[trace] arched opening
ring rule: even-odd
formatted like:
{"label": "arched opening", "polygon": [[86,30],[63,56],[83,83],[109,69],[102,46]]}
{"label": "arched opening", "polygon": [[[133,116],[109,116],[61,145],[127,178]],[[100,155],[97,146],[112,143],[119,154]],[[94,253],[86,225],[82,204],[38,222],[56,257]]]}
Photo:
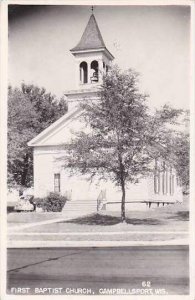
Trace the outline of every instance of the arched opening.
{"label": "arched opening", "polygon": [[83,84],[87,83],[88,79],[88,72],[87,63],[83,61],[80,65],[80,83]]}
{"label": "arched opening", "polygon": [[90,79],[92,84],[93,83],[98,82],[98,75],[99,77],[98,70],[98,61],[95,60],[91,62],[91,74]]}

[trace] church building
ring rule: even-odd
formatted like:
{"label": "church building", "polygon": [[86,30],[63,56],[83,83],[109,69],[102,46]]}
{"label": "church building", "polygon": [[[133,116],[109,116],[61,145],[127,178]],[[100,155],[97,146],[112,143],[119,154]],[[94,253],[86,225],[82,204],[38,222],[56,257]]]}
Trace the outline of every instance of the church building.
{"label": "church building", "polygon": [[[82,210],[82,207],[88,208],[92,210],[101,209],[116,210],[120,209],[121,195],[120,188],[115,186],[112,182],[106,181],[97,181],[89,182],[85,176],[78,175],[70,176],[68,171],[63,166],[63,160],[58,159],[66,152],[64,145],[70,142],[74,132],[84,129],[85,125],[81,119],[82,112],[79,104],[83,99],[94,100],[98,99],[98,92],[100,89],[103,78],[103,74],[108,71],[111,63],[114,57],[106,47],[94,15],[92,11],[92,13],[83,34],[78,44],[70,50],[75,60],[76,76],[75,89],[65,93],[69,106],[68,112],[62,117],[29,142],[28,146],[33,147],[34,157],[34,196],[42,198],[52,192],[56,192],[67,196],[69,200],[65,206],[78,207]],[[154,162],[154,172],[149,176],[141,180],[136,184],[129,185],[126,194],[126,209],[136,206],[136,209],[142,206],[146,207],[163,205],[166,203],[182,202],[182,191],[177,179],[176,172],[172,166],[161,161]]]}

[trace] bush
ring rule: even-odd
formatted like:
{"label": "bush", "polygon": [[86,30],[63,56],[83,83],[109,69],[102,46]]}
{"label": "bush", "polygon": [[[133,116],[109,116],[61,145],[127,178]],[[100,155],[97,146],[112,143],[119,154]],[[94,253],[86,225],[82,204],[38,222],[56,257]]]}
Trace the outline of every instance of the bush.
{"label": "bush", "polygon": [[47,197],[43,198],[38,198],[34,199],[34,203],[35,203],[37,207],[42,208],[44,212],[61,212],[67,200],[67,197],[63,196],[59,195],[61,194],[51,192]]}

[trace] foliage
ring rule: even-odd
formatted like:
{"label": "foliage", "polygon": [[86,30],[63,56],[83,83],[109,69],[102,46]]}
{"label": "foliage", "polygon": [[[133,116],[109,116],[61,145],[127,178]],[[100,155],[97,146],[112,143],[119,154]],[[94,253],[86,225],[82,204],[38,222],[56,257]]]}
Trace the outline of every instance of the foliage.
{"label": "foliage", "polygon": [[61,195],[57,193],[50,193],[47,197],[41,198],[36,198],[34,199],[34,203],[35,203],[37,207],[41,207],[42,208],[44,212],[61,212],[67,200],[67,197]]}
{"label": "foliage", "polygon": [[33,85],[27,85],[23,83],[20,88],[13,88],[10,86],[8,90],[8,182],[9,186],[20,185],[28,187],[32,182],[33,162],[32,153],[32,149],[27,146],[27,142],[29,141],[52,123],[63,115],[67,110],[67,104],[63,98],[58,101],[54,96],[49,93],[46,93],[46,90]]}
{"label": "foliage", "polygon": [[180,132],[176,137],[174,141],[174,145],[173,147],[176,159],[175,162],[175,167],[180,178],[183,186],[184,191],[188,191],[189,187],[189,174],[190,166],[189,168],[190,162],[190,142],[189,135],[188,133],[184,133]]}
{"label": "foliage", "polygon": [[70,168],[72,174],[79,172],[82,174],[89,174],[91,179],[96,175],[100,179],[110,179],[112,182],[121,187],[122,194],[121,209],[121,221],[125,222],[125,194],[128,183],[136,183],[137,179],[146,175],[150,171],[150,163],[154,157],[159,155],[164,147],[156,147],[160,142],[164,143],[170,130],[165,127],[167,123],[175,123],[177,118],[181,111],[170,107],[166,104],[161,110],[157,110],[152,116],[147,103],[147,95],[140,93],[138,87],[138,74],[131,69],[124,72],[120,71],[118,67],[114,67],[104,78],[102,88],[99,94],[100,97],[98,101],[86,101],[80,106],[83,110],[83,118],[87,125],[88,129],[78,133],[68,146],[66,144],[67,154],[64,158],[65,166]]}
{"label": "foliage", "polygon": [[183,192],[188,192],[189,190],[189,180],[190,174],[189,176],[190,164],[190,142],[189,133],[187,132],[175,132],[173,138],[168,141],[167,144],[168,145],[167,150],[168,154],[165,155],[170,156],[172,155],[173,159],[173,164],[177,172],[177,176],[179,177],[183,188]]}
{"label": "foliage", "polygon": [[177,126],[172,126],[170,130],[169,126],[168,128],[161,132],[161,145],[165,145],[163,152],[161,152],[161,156],[165,158],[166,160],[170,159],[175,169],[176,169],[177,175],[180,179],[181,184],[184,192],[189,191],[189,181],[190,159],[190,147],[189,124],[189,110],[180,110],[179,122],[173,122],[173,124]]}

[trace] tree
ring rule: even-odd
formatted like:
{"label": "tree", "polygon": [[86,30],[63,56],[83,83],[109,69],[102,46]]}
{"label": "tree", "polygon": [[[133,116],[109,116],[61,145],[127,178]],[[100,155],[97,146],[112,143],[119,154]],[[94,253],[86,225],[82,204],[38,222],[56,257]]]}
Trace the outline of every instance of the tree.
{"label": "tree", "polygon": [[187,192],[189,191],[190,163],[190,136],[189,132],[190,122],[190,112],[191,111],[187,110],[183,112],[182,117],[181,124],[184,124],[183,129],[177,132],[176,133],[175,138],[171,141],[173,142],[172,147],[172,149],[175,155],[175,167],[177,171],[178,176],[183,187],[183,192]]}
{"label": "tree", "polygon": [[188,192],[189,188],[189,175],[190,151],[190,147],[189,134],[184,132],[179,132],[181,133],[178,133],[173,142],[173,149],[175,156],[175,167],[177,171],[178,176],[183,187],[183,191],[186,192]]}
{"label": "tree", "polygon": [[27,142],[30,140],[64,114],[67,110],[67,106],[66,102],[62,97],[59,102],[56,97],[46,92],[46,90],[33,85],[27,85],[23,83],[21,89],[9,87],[8,92],[8,184],[11,186],[15,185],[30,186],[32,182],[33,164],[32,149],[27,146]]}
{"label": "tree", "polygon": [[[166,127],[162,130],[161,127],[160,136],[160,142],[164,147],[160,154],[166,160],[171,159],[172,164],[176,170],[177,176],[180,180],[180,182],[183,188],[183,192],[187,192],[189,189],[189,180],[190,158],[190,147],[189,124],[189,110],[178,110],[171,109],[169,113],[173,113],[179,117],[174,120],[174,118],[170,118],[170,122],[172,126]],[[165,114],[160,112],[162,118]],[[166,107],[166,112],[167,108],[165,104],[164,108]],[[178,111],[178,115],[176,112]]]}
{"label": "tree", "polygon": [[167,141],[167,145],[165,153],[166,153],[166,157],[168,157],[172,156],[173,158],[173,163],[175,170],[176,168],[177,175],[180,180],[183,190],[183,192],[188,192],[189,188],[189,172],[190,166],[189,168],[190,162],[190,141],[189,132],[178,131],[173,133],[172,134],[172,138]]}
{"label": "tree", "polygon": [[92,178],[97,175],[99,179],[110,179],[115,184],[121,187],[122,196],[121,205],[121,221],[125,223],[125,196],[128,183],[135,183],[140,177],[144,176],[151,171],[150,164],[155,154],[151,152],[151,147],[160,142],[162,134],[166,132],[165,128],[166,122],[173,122],[180,112],[172,109],[168,106],[164,106],[162,110],[155,113],[155,115],[151,115],[147,104],[147,96],[139,92],[138,85],[138,74],[132,70],[121,72],[118,67],[114,67],[104,78],[98,101],[84,101],[81,105],[83,112],[83,119],[86,123],[89,130],[82,131],[77,133],[69,145],[66,145],[67,153],[64,158],[65,163],[65,167],[69,168],[72,174],[79,172],[84,175],[87,174]]}

